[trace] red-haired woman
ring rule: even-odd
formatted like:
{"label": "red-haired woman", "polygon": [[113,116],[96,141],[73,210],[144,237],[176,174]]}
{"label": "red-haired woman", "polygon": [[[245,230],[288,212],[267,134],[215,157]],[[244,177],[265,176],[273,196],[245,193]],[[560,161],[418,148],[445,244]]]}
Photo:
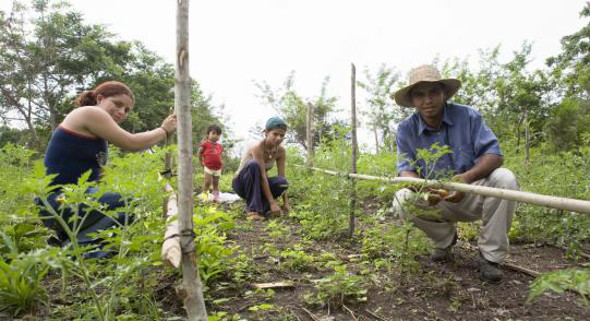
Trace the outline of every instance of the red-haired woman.
{"label": "red-haired woman", "polygon": [[[69,113],[53,133],[47,149],[44,161],[47,174],[56,174],[51,184],[56,186],[54,191],[47,198],[53,209],[63,217],[66,222],[71,222],[70,218],[75,212],[84,217],[77,235],[77,240],[80,245],[94,244],[100,242],[87,235],[129,221],[129,217],[121,213],[114,219],[95,210],[85,213],[86,204],[80,204],[78,210],[74,211],[70,208],[60,206],[58,199],[61,194],[61,185],[77,183],[79,178],[87,171],[91,171],[89,181],[98,181],[102,166],[106,164],[108,152],[107,141],[125,150],[136,151],[146,149],[163,140],[176,129],[176,119],[174,115],[168,116],[158,128],[145,132],[133,134],[126,131],[118,125],[127,118],[129,113],[134,107],[135,98],[129,87],[122,83],[110,80],[101,84],[93,90],[84,92],[77,97],[76,102],[77,108]],[[64,229],[45,207],[41,207],[40,215],[45,216],[43,221],[45,225],[55,230],[59,241],[65,245],[70,241]],[[107,192],[97,200],[109,210],[124,206],[124,201],[120,194]],[[103,257],[106,252],[98,251],[87,255],[91,257]],[[87,193],[97,193],[97,188],[90,188]],[[37,199],[37,205],[42,203]]]}

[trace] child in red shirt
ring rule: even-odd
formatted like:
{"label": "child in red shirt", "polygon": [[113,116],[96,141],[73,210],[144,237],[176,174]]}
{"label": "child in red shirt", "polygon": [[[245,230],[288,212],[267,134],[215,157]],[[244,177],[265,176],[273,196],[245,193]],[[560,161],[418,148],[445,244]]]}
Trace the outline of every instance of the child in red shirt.
{"label": "child in red shirt", "polygon": [[222,132],[221,128],[217,125],[214,124],[209,126],[207,130],[206,139],[200,145],[198,153],[200,162],[204,169],[205,176],[203,193],[208,193],[211,182],[213,186],[213,202],[219,202],[219,179],[221,175],[221,171],[223,166],[223,162],[221,156],[223,149],[222,145],[218,143]]}

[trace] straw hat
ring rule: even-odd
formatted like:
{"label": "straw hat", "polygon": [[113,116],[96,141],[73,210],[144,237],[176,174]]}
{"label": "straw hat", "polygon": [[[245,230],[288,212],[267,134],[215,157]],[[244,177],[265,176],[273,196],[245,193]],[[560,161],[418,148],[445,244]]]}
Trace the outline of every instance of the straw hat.
{"label": "straw hat", "polygon": [[391,95],[391,98],[395,100],[398,105],[406,107],[413,107],[412,100],[410,94],[413,87],[421,83],[428,82],[435,82],[443,84],[445,89],[445,100],[449,99],[457,92],[461,85],[460,81],[452,78],[446,79],[442,79],[440,72],[432,65],[422,65],[410,71],[409,76],[409,85],[398,90]]}

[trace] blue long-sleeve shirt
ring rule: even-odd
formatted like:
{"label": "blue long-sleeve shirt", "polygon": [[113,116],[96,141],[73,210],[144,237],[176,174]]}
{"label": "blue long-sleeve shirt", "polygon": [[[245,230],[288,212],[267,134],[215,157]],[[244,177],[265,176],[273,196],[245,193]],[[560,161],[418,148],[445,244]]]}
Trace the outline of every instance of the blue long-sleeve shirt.
{"label": "blue long-sleeve shirt", "polygon": [[437,178],[464,173],[475,165],[477,159],[485,154],[491,154],[502,155],[496,136],[485,123],[481,115],[472,107],[451,103],[445,103],[442,123],[438,129],[428,127],[417,111],[399,124],[397,134],[398,174],[404,171],[413,171],[419,173],[421,177],[425,178],[426,164],[423,160],[417,158],[417,149],[429,149],[435,142],[442,146],[449,146],[452,152],[439,158],[434,165],[434,175],[426,178]]}

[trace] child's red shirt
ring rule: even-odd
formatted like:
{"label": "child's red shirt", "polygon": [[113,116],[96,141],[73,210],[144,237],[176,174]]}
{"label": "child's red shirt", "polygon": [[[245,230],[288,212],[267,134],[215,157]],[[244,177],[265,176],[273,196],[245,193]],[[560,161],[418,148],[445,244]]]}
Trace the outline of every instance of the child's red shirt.
{"label": "child's red shirt", "polygon": [[223,164],[221,156],[223,149],[222,145],[218,143],[209,141],[210,140],[205,140],[200,144],[201,150],[201,154],[203,157],[203,162],[206,167],[212,170],[217,170],[221,169]]}

